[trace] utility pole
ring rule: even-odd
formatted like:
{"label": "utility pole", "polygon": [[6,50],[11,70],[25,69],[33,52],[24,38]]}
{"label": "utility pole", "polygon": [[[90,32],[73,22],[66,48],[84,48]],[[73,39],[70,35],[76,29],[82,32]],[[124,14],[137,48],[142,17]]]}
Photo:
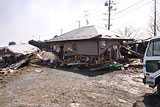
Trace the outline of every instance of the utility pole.
{"label": "utility pole", "polygon": [[109,13],[108,18],[108,30],[110,30],[110,26],[111,26],[110,22],[111,10],[111,0],[109,0],[109,4],[108,9]]}
{"label": "utility pole", "polygon": [[60,29],[61,33],[62,36],[63,30],[64,29]]}
{"label": "utility pole", "polygon": [[155,0],[154,5],[154,36],[156,36],[156,32],[157,28],[156,30],[157,25],[156,21],[157,23],[156,15],[157,11],[156,10],[156,0]]}
{"label": "utility pole", "polygon": [[79,23],[79,29],[80,27],[80,21],[76,21]]}
{"label": "utility pole", "polygon": [[89,14],[86,13],[90,10],[85,10],[87,11],[83,11],[85,12],[85,16],[84,16],[86,19],[86,25],[90,24],[89,23],[88,19],[87,19],[89,15]]}
{"label": "utility pole", "polygon": [[111,11],[113,10],[117,10],[112,8],[114,7],[111,5],[115,5],[115,3],[111,0],[109,0],[105,2],[105,6],[109,7],[108,8],[108,30],[110,30],[111,22],[110,23],[111,17]]}
{"label": "utility pole", "polygon": [[39,37],[39,47],[41,50],[41,47],[40,36]]}
{"label": "utility pole", "polygon": [[39,37],[39,42],[40,40],[40,35]]}

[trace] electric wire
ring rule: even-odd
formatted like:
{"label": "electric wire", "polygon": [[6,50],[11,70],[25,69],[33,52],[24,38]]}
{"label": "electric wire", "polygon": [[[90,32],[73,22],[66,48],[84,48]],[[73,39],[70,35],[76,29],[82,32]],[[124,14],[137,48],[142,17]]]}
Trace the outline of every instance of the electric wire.
{"label": "electric wire", "polygon": [[127,12],[127,13],[115,18],[115,20],[118,18],[120,18],[133,12],[147,5],[152,2],[154,1],[150,1],[144,4],[145,5],[140,6],[137,8],[131,11]]}
{"label": "electric wire", "polygon": [[139,1],[132,5],[118,12],[113,15],[114,16],[119,14],[135,6],[144,1],[145,0],[140,0],[142,1]]}

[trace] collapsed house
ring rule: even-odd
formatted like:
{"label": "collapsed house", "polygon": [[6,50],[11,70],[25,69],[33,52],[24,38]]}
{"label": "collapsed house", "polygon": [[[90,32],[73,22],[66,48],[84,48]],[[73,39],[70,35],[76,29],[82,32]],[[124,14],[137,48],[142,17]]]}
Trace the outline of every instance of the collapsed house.
{"label": "collapsed house", "polygon": [[26,58],[33,53],[39,51],[39,48],[36,47],[29,44],[21,44],[19,45],[13,45],[0,48],[0,68],[7,67],[7,66],[12,64],[15,63],[16,63]]}
{"label": "collapsed house", "polygon": [[146,39],[144,40],[137,40],[133,42],[123,44],[123,46],[121,46],[120,51],[122,56],[124,56],[128,58],[138,58],[142,59],[144,55],[147,45],[149,41]]}
{"label": "collapsed house", "polygon": [[52,48],[52,52],[59,56],[59,59],[64,60],[69,58],[73,61],[70,62],[86,62],[90,64],[99,64],[104,61],[106,60],[107,61],[115,60],[120,58],[120,49],[121,43],[122,45],[124,41],[133,41],[133,39],[131,39],[117,33],[109,31],[100,27],[94,26],[85,26],[87,27],[82,27],[66,33],[59,36],[54,37],[54,38],[47,41],[47,42],[51,44]]}

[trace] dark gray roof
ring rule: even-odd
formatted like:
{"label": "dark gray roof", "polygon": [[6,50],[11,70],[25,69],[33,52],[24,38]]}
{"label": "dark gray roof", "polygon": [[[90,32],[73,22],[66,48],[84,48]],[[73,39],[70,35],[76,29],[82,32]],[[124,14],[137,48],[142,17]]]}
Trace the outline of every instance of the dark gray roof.
{"label": "dark gray roof", "polygon": [[59,36],[57,36],[52,39],[48,40],[48,42],[52,42],[63,41],[75,40],[79,40],[90,39],[98,36],[100,35],[102,36],[98,38],[111,39],[131,39],[124,36],[114,32],[109,31],[103,28],[92,25],[93,26],[88,26],[79,28],[69,32],[63,34]]}

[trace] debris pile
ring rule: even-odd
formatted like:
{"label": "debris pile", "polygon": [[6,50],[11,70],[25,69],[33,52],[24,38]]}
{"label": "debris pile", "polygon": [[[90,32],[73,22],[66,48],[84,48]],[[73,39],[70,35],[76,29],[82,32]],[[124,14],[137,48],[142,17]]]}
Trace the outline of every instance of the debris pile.
{"label": "debris pile", "polygon": [[36,57],[32,57],[38,59],[37,61],[32,61],[32,63],[43,66],[53,67],[54,66],[57,64],[57,58],[53,53],[49,52],[41,51],[43,52],[37,53]]}
{"label": "debris pile", "polygon": [[39,48],[33,46],[28,44],[22,44],[20,45],[14,45],[6,47],[0,48],[0,73],[2,74],[6,74],[12,72],[13,72],[19,68],[24,66],[28,65],[29,62],[31,57],[39,52],[40,52]]}
{"label": "debris pile", "polygon": [[148,42],[149,41],[139,41],[141,42],[136,41],[134,42],[129,43],[125,43],[121,46],[120,50],[121,54],[122,55],[128,58],[143,58],[143,56],[145,52]]}
{"label": "debris pile", "polygon": [[[142,67],[142,55],[132,50],[131,49],[130,45],[122,46],[121,49],[121,57],[118,59],[113,60],[111,57],[107,57],[107,60],[105,55],[97,56],[62,56],[64,57],[60,58],[59,54],[54,54],[51,52],[40,51],[40,49],[31,45],[27,44],[23,44],[19,45],[16,45],[0,48],[0,73],[4,74],[7,72],[12,72],[17,69],[24,66],[27,66],[28,64],[32,66],[44,66],[56,68],[59,67],[69,68],[69,67],[77,70],[81,69],[85,69],[90,71],[94,71],[106,69],[114,69],[129,70]],[[136,58],[133,57],[136,56]]]}

